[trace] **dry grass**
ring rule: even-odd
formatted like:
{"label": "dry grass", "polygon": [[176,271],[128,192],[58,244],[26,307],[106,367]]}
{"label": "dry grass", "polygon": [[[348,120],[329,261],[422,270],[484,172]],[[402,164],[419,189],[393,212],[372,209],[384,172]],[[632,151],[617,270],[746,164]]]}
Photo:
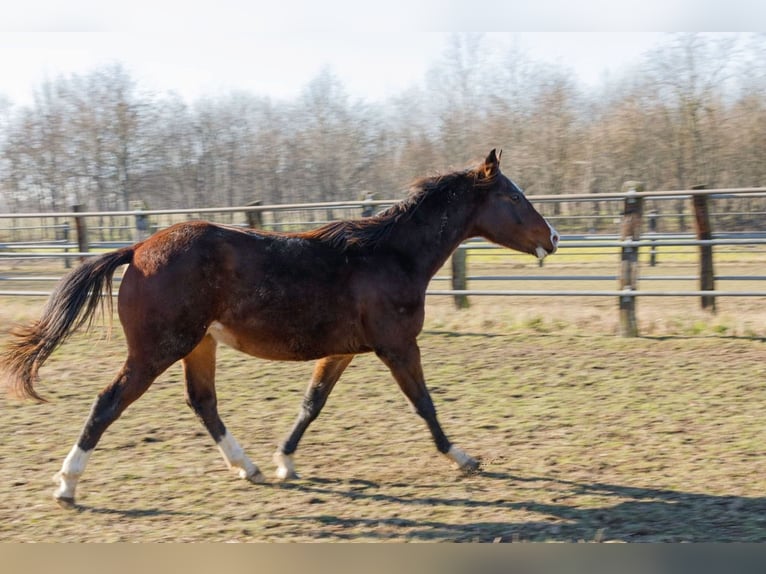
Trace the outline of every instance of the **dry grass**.
{"label": "dry grass", "polygon": [[[610,334],[604,310],[561,304],[538,307],[501,300],[477,302],[469,312],[456,312],[446,300],[433,302],[421,344],[426,374],[445,429],[455,441],[484,462],[481,475],[462,477],[434,450],[423,423],[412,413],[382,365],[372,356],[357,357],[300,446],[297,461],[304,480],[289,484],[249,485],[230,475],[200,424],[184,405],[180,368],[174,366],[105,434],[80,485],[78,511],[61,511],[50,498],[50,480],[78,433],[97,390],[110,380],[124,357],[121,336],[105,343],[102,331],[76,337],[43,368],[40,390],[53,400],[44,406],[1,399],[0,492],[0,536],[7,541],[301,541],[322,540],[387,541],[601,540],[640,541],[766,541],[766,435],[764,431],[766,362],[763,336],[722,336],[706,326],[704,334],[620,339]],[[256,463],[270,473],[269,458],[277,441],[287,432],[297,408],[310,365],[262,362],[222,349],[218,368],[222,416]],[[33,306],[28,299],[22,307],[3,306],[2,319],[28,317]]]}
{"label": "dry grass", "polygon": [[[240,481],[226,469],[215,447],[184,402],[180,366],[173,366],[103,437],[80,484],[78,510],[64,512],[50,499],[51,478],[74,441],[96,394],[110,380],[123,360],[124,347],[119,328],[108,342],[103,329],[76,336],[44,366],[39,390],[52,401],[44,406],[0,398],[0,537],[7,541],[539,541],[766,541],[766,406],[766,313],[762,300],[720,299],[717,315],[700,311],[696,299],[639,300],[640,339],[618,338],[616,301],[587,298],[474,298],[469,311],[455,311],[448,297],[429,300],[426,329],[420,339],[426,375],[445,430],[457,444],[484,461],[481,474],[462,477],[433,447],[424,424],[409,409],[385,368],[371,355],[356,358],[333,393],[322,415],[307,432],[297,456],[300,482],[256,486]],[[257,464],[270,474],[270,455],[293,421],[311,365],[262,362],[222,348],[219,361],[219,394],[223,420]],[[9,325],[35,319],[43,300],[2,298],[0,344],[6,340]],[[546,266],[545,274],[571,273],[567,263]],[[533,263],[509,263],[516,273],[534,273]]]}

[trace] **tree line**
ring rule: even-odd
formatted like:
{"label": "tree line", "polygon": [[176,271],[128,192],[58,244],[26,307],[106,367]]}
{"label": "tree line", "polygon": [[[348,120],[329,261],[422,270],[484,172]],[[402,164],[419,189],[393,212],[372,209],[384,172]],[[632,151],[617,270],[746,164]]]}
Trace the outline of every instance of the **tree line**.
{"label": "tree line", "polygon": [[120,63],[44,82],[36,91],[33,104],[20,107],[0,98],[0,209],[7,212],[68,210],[75,203],[94,210],[132,209],[139,203],[151,208],[234,206],[258,200],[265,204],[354,199],[371,192],[380,199],[403,196],[408,182],[416,177],[465,166],[494,147],[503,147],[503,170],[531,194],[618,192],[624,180],[644,180],[647,189],[685,189],[700,183],[713,187],[760,186],[766,184],[766,35],[733,38],[702,34],[672,35],[630,70],[594,89],[583,88],[571,70],[538,62],[517,48],[494,49],[481,35],[456,34],[420,85],[379,103],[352,99],[330,68],[310,80],[295,100],[278,100],[242,91],[188,103],[177,96],[146,94]]}

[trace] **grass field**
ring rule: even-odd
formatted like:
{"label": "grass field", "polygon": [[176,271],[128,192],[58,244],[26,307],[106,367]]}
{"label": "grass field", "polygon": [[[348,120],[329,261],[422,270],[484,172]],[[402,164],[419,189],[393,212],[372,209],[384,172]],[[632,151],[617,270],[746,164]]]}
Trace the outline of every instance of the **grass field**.
{"label": "grass field", "polygon": [[[425,370],[443,425],[453,440],[484,463],[481,474],[462,477],[433,447],[424,424],[413,414],[383,366],[372,356],[357,356],[303,441],[296,457],[302,480],[286,484],[250,485],[230,474],[205,431],[184,404],[180,366],[174,366],[105,434],[78,488],[78,510],[60,510],[51,498],[51,478],[75,439],[97,391],[110,380],[124,357],[119,328],[108,342],[103,328],[75,337],[44,367],[39,388],[52,402],[41,405],[0,398],[0,537],[7,541],[581,541],[766,541],[766,406],[766,345],[763,333],[734,335],[715,332],[725,310],[694,336],[683,333],[706,317],[678,307],[674,316],[681,331],[629,340],[615,337],[597,302],[529,307],[524,300],[476,301],[469,311],[457,312],[443,298],[429,304],[427,327],[421,338]],[[270,455],[296,415],[310,364],[269,363],[221,349],[218,384],[222,417],[254,461],[271,474]],[[29,299],[3,306],[2,321],[30,319],[40,306]]]}
{"label": "grass field", "polygon": [[[719,299],[716,315],[701,311],[693,298],[638,300],[639,339],[617,338],[617,302],[600,298],[473,298],[470,310],[454,311],[449,298],[429,298],[426,326],[420,341],[427,380],[445,430],[455,443],[483,461],[481,473],[463,477],[433,446],[424,423],[412,413],[388,372],[374,356],[356,357],[302,442],[295,459],[303,479],[287,484],[249,485],[228,471],[204,429],[184,403],[180,364],[173,367],[105,433],[78,487],[78,508],[66,511],[54,504],[50,480],[75,440],[97,392],[110,381],[124,359],[124,346],[119,326],[108,341],[104,326],[74,337],[43,367],[38,390],[51,401],[41,405],[0,397],[0,539],[7,541],[734,541],[766,542],[766,309],[763,299]],[[256,464],[272,476],[271,453],[293,423],[312,365],[263,362],[222,348],[219,354],[218,387],[222,418]],[[35,319],[44,302],[41,298],[0,298],[0,345],[6,341],[11,324]],[[615,261],[570,257],[545,263],[544,274],[613,273]],[[506,264],[478,256],[470,262],[475,272],[535,273],[535,261],[513,259]],[[721,259],[718,274],[762,274],[763,261],[733,257]],[[647,273],[694,273],[682,253],[673,265],[643,270]],[[5,269],[10,274],[49,272],[38,263],[34,269]],[[551,288],[571,289],[572,285],[549,282]],[[666,288],[695,288],[692,281]]]}

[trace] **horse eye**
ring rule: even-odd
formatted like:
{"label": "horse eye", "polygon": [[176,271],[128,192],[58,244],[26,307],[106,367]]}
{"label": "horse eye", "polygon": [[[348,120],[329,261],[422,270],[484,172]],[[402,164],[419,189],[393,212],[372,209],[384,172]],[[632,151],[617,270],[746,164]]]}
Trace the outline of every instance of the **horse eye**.
{"label": "horse eye", "polygon": [[511,193],[510,195],[510,199],[515,203],[517,203],[520,201],[521,197],[519,193]]}

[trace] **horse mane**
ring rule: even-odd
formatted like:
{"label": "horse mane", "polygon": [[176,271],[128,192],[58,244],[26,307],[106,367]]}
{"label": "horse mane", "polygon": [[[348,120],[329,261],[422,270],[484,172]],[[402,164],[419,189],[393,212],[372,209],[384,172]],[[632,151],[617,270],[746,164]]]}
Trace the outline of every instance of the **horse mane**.
{"label": "horse mane", "polygon": [[381,212],[370,217],[359,219],[333,221],[313,230],[301,234],[304,238],[317,240],[342,251],[376,247],[387,237],[398,223],[409,220],[430,197],[446,193],[445,189],[453,189],[462,179],[475,185],[487,185],[495,181],[497,171],[492,178],[479,178],[479,172],[476,168],[452,173],[421,178],[412,183],[407,197]]}

